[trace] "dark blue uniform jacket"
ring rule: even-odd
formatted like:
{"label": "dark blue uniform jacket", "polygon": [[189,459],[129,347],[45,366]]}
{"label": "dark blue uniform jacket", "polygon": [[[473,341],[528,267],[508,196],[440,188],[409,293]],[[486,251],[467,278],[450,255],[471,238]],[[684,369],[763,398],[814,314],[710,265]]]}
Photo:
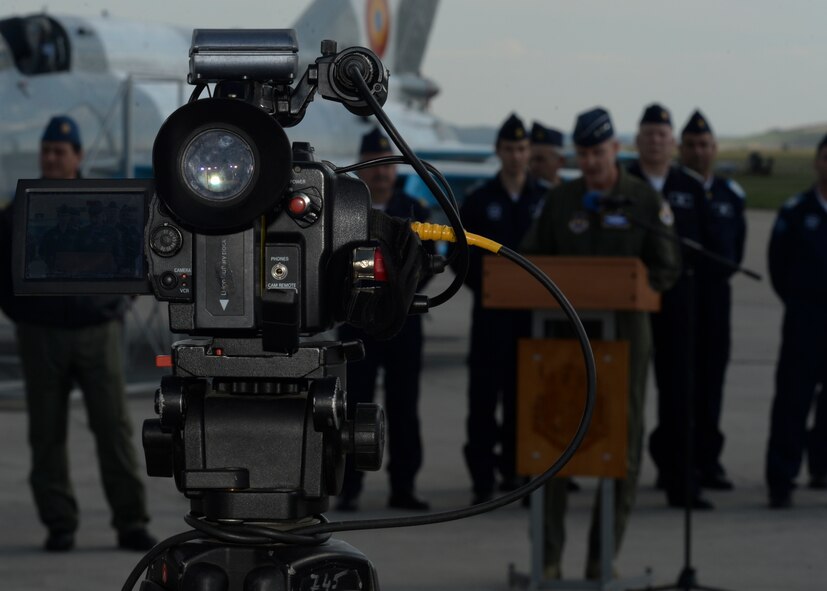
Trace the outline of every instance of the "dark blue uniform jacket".
{"label": "dark blue uniform jacket", "polygon": [[[744,193],[738,184],[731,180],[714,176],[711,186],[706,191],[707,202],[706,225],[703,242],[707,249],[739,265],[743,260],[746,231]],[[702,257],[698,261],[697,267],[699,275],[712,279],[727,279],[735,272],[714,261]]]}
{"label": "dark blue uniform jacket", "polygon": [[[474,190],[467,196],[460,210],[462,222],[466,230],[493,240],[509,248],[517,250],[524,236],[539,213],[545,190],[534,178],[528,177],[518,200],[513,201],[497,175]],[[471,247],[470,252],[469,267],[465,282],[474,293],[474,306],[479,306],[481,299],[482,265],[483,250]]]}
{"label": "dark blue uniform jacket", "polygon": [[785,304],[796,303],[813,303],[822,306],[827,299],[827,212],[820,202],[814,188],[792,199],[779,211],[772,233],[769,248],[769,269],[773,288]]}

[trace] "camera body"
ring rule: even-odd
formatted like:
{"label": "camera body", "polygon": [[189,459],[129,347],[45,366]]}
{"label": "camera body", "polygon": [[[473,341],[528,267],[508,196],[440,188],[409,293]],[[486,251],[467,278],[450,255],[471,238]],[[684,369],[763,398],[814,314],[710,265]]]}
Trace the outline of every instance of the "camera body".
{"label": "camera body", "polygon": [[363,48],[351,48],[337,54],[335,42],[323,42],[322,54],[295,85],[298,44],[293,30],[194,30],[190,58],[190,82],[196,84],[216,83],[213,98],[192,100],[168,117],[157,136],[153,150],[154,180],[21,180],[17,187],[14,242],[25,247],[13,253],[14,292],[21,295],[109,293],[150,294],[170,304],[170,329],[181,334],[262,338],[266,351],[295,352],[301,336],[326,331],[359,306],[352,304],[376,287],[364,272],[365,249],[370,250],[370,197],[366,185],[354,177],[336,174],[330,164],[315,161],[312,147],[299,141],[291,145],[282,127],[299,123],[316,91],[358,113],[366,107],[349,83],[346,72],[362,71],[381,100],[385,101],[387,73],[378,58]]}
{"label": "camera body", "polygon": [[[355,178],[333,174],[329,166],[318,162],[294,159],[291,176],[273,211],[257,219],[250,227],[231,234],[193,233],[182,227],[156,199],[150,209],[144,250],[148,253],[148,275],[156,299],[170,302],[170,326],[173,331],[196,335],[263,336],[268,350],[295,351],[299,335],[320,333],[343,319],[343,303],[347,301],[352,288],[351,265],[354,250],[369,244],[370,197],[364,184]],[[308,156],[307,145],[296,151]],[[169,247],[180,242],[181,248]]]}
{"label": "camera body", "polygon": [[[323,162],[294,160],[287,188],[274,198],[274,208],[240,231],[223,234],[198,232],[179,221],[159,199],[151,180],[20,180],[15,201],[15,244],[26,245],[14,253],[13,272],[15,293],[22,295],[104,293],[149,294],[170,303],[170,329],[192,335],[270,336],[276,350],[295,350],[299,335],[321,333],[343,317],[342,304],[350,297],[353,250],[370,244],[369,227],[370,197],[364,183],[352,177],[337,175]],[[297,150],[304,158],[311,153],[305,144]],[[116,213],[117,217],[106,215],[106,209]]]}

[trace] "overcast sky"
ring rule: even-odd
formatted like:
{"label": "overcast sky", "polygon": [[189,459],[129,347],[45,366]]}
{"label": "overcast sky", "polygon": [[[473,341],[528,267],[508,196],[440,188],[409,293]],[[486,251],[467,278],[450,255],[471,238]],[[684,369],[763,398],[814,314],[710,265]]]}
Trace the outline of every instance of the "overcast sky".
{"label": "overcast sky", "polygon": [[[693,0],[678,3],[666,0],[568,0],[441,0],[422,71],[443,89],[432,105],[435,113],[454,125],[498,124],[513,110],[527,120],[537,119],[570,132],[576,113],[598,104],[610,110],[619,131],[633,131],[645,105],[656,100],[669,108],[679,129],[696,106],[702,109],[719,135],[743,135],[773,128],[827,122],[827,3],[823,0]],[[3,14],[24,14],[45,5],[52,13],[99,14],[105,8],[112,17],[204,27],[290,27],[309,0],[108,0],[2,0]]]}

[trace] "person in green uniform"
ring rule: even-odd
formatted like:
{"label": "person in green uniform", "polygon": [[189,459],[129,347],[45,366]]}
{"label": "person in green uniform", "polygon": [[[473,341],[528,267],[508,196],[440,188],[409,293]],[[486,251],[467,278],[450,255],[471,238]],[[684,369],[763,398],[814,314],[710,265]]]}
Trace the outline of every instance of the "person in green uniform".
{"label": "person in green uniform", "polygon": [[[669,206],[655,190],[617,165],[619,147],[608,112],[600,107],[578,115],[573,135],[577,162],[582,173],[581,177],[552,189],[547,195],[543,211],[522,242],[521,251],[526,254],[639,257],[646,266],[651,287],[659,292],[670,288],[679,277],[681,268],[680,250],[674,238],[674,217]],[[627,474],[625,478],[615,480],[614,549],[617,555],[634,498],[640,463],[643,432],[643,414],[647,369],[651,352],[651,335],[648,313],[632,311],[615,313],[616,339],[630,342]],[[546,579],[561,578],[560,563],[565,538],[564,519],[567,503],[567,479],[554,479],[545,489],[545,529],[544,568]],[[586,578],[600,578],[599,502],[596,498],[589,537]],[[648,229],[631,222],[634,217],[659,230]],[[622,211],[606,206],[612,203],[629,203]]]}
{"label": "person in green uniform", "polygon": [[[157,543],[145,528],[149,519],[144,488],[132,439],[132,429],[126,403],[122,360],[123,318],[129,300],[122,296],[91,296],[15,297],[11,287],[11,218],[14,207],[10,206],[0,215],[0,251],[5,254],[0,260],[0,308],[16,325],[17,346],[24,378],[28,416],[28,433],[32,465],[29,480],[40,519],[49,531],[44,547],[48,552],[68,551],[74,547],[76,530],[79,523],[78,506],[70,479],[67,442],[69,419],[70,392],[76,383],[82,390],[89,426],[95,437],[100,473],[119,547],[126,550],[147,551]],[[66,116],[58,116],[51,119],[43,134],[40,149],[40,169],[44,179],[78,179],[82,153],[80,134],[76,121]],[[56,215],[66,230],[65,240],[78,235],[71,227],[71,208],[58,208]],[[58,245],[51,249],[41,244],[41,254],[53,263]],[[79,207],[85,203],[82,192],[77,198]]]}

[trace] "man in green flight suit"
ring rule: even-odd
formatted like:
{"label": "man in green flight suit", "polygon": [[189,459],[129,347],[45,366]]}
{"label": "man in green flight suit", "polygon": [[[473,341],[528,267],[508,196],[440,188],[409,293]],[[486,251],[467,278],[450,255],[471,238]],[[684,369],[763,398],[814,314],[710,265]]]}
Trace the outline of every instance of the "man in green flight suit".
{"label": "man in green flight suit", "polygon": [[[618,145],[609,115],[603,108],[596,108],[578,115],[573,135],[577,160],[582,177],[552,189],[547,195],[543,211],[524,239],[521,250],[525,254],[543,254],[577,256],[623,256],[640,258],[647,268],[650,285],[657,291],[664,291],[674,284],[680,273],[680,250],[674,238],[673,216],[668,204],[647,184],[633,177],[617,164]],[[647,370],[651,352],[651,336],[648,312],[615,313],[616,338],[630,342],[627,476],[615,481],[614,553],[618,552],[629,513],[633,504],[640,463],[643,432],[643,412]],[[555,479],[546,487],[545,502],[544,571],[547,579],[561,578],[560,563],[565,538],[564,519],[567,502],[567,479]],[[601,578],[600,563],[599,502],[596,498],[589,537],[586,579]],[[641,220],[659,232],[632,223],[631,218]],[[611,208],[612,203],[625,205],[622,212]]]}
{"label": "man in green flight suit", "polygon": [[[12,249],[12,216],[17,203],[0,214],[0,308],[16,325],[17,345],[24,377],[32,464],[29,480],[40,519],[49,531],[44,547],[46,551],[63,552],[73,549],[79,522],[79,510],[69,471],[68,433],[70,424],[70,395],[73,385],[79,386],[85,403],[89,427],[95,438],[101,480],[111,511],[111,524],[117,531],[117,545],[122,549],[146,552],[158,542],[145,528],[149,518],[139,461],[132,442],[132,428],[125,392],[122,355],[122,324],[129,301],[125,297],[112,295],[68,295],[48,297],[15,296],[12,290],[11,271]],[[42,136],[40,147],[40,166],[43,178],[67,181],[78,178],[83,153],[78,124],[69,116],[56,116],[51,119]],[[78,237],[89,229],[100,228],[91,220],[103,210],[100,201],[86,199],[89,193],[77,192],[72,195],[78,206],[57,208],[59,236],[63,242],[50,239],[41,243],[40,254],[49,266],[55,265],[63,252],[79,250]],[[114,230],[90,231],[87,251],[113,247]],[[72,226],[73,210],[81,211],[85,203],[91,223],[76,231]]]}

